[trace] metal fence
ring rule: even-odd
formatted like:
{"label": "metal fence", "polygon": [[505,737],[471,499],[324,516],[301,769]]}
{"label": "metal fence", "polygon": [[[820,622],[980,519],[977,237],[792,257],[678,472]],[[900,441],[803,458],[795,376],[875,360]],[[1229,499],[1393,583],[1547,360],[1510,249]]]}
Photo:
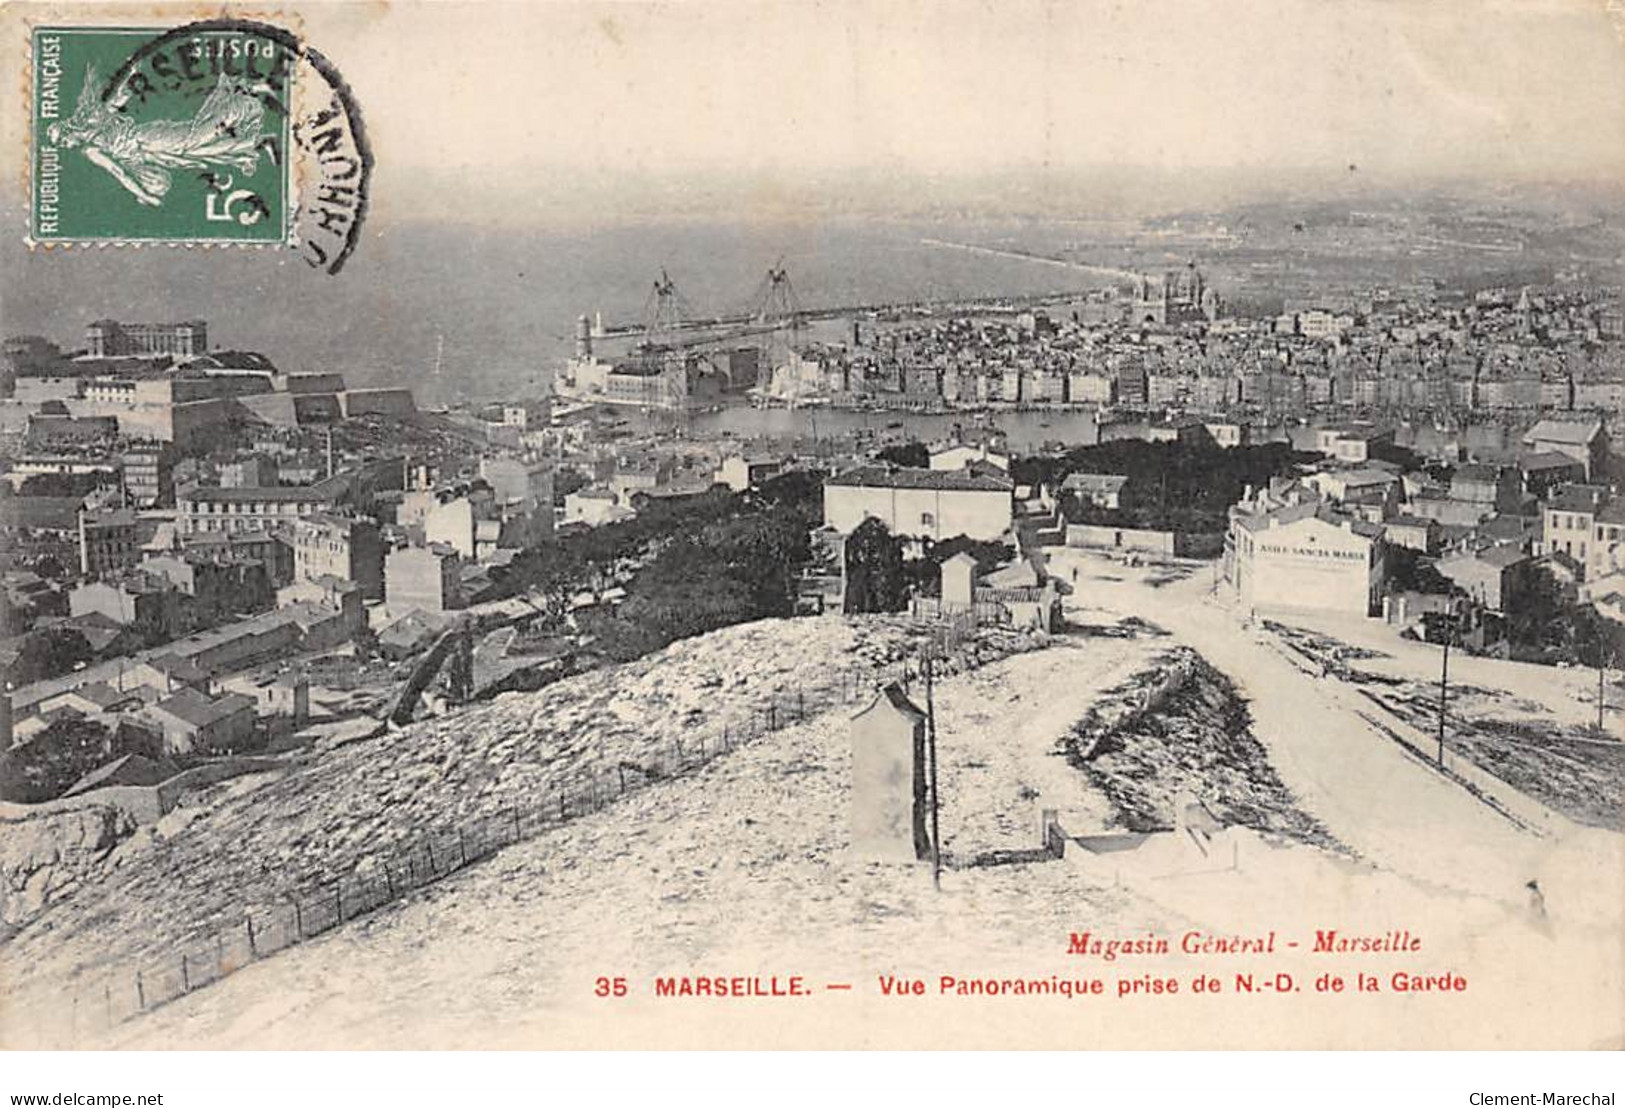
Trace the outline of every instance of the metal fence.
{"label": "metal fence", "polygon": [[508,807],[426,832],[382,855],[373,855],[342,876],[304,890],[279,906],[248,910],[237,923],[179,944],[157,960],[108,970],[98,983],[72,990],[60,1006],[29,1021],[41,1047],[70,1046],[203,987],[243,967],[372,912],[510,846],[601,808],[648,784],[694,772],[719,755],[844,704],[855,704],[895,681],[907,688],[920,679],[927,656],[943,676],[979,666],[981,656],[961,650],[976,628],[974,615],[937,620],[914,654],[877,667],[859,666],[837,671],[826,684],[778,692],[754,707],[743,721],[687,740],[674,740],[657,758],[596,764],[534,804]]}

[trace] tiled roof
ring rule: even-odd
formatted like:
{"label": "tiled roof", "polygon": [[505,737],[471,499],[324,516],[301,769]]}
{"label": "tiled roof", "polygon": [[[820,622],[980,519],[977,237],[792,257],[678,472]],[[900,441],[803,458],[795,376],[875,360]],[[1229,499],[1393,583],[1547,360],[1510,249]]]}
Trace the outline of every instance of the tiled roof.
{"label": "tiled roof", "polygon": [[205,487],[195,488],[181,495],[181,499],[204,503],[318,502],[325,502],[333,498],[331,494],[325,494],[316,486],[268,486],[264,487],[237,487],[227,488]]}
{"label": "tiled roof", "polygon": [[1348,470],[1325,470],[1325,476],[1341,481],[1345,486],[1371,486],[1397,483],[1401,479],[1391,472],[1377,467],[1362,467]]}
{"label": "tiled roof", "polygon": [[1487,563],[1501,568],[1505,568],[1528,559],[1529,555],[1516,545],[1507,544],[1496,546],[1481,552],[1476,556],[1481,560]]}
{"label": "tiled roof", "polygon": [[988,491],[1009,492],[1013,487],[1012,482],[1006,478],[963,470],[946,471],[876,465],[856,467],[831,479],[826,483],[833,486],[932,490],[947,491]]}
{"label": "tiled roof", "polygon": [[1546,507],[1557,510],[1579,512],[1594,512],[1604,498],[1604,490],[1594,486],[1574,484],[1564,486],[1556,491],[1546,502]]}
{"label": "tiled roof", "polygon": [[174,695],[158,703],[157,708],[195,727],[201,728],[230,717],[246,709],[251,711],[255,702],[251,698],[238,694],[227,694],[216,699],[212,699],[191,689],[184,689]]}
{"label": "tiled roof", "polygon": [[78,512],[83,502],[81,498],[61,497],[11,496],[0,501],[0,526],[50,530],[76,530],[78,525]]}
{"label": "tiled roof", "polygon": [[1524,435],[1524,442],[1529,443],[1538,441],[1566,443],[1576,445],[1588,445],[1602,431],[1601,422],[1593,420],[1581,422],[1573,421],[1540,420]]}
{"label": "tiled roof", "polygon": [[1567,454],[1549,451],[1542,451],[1529,454],[1520,459],[1519,466],[1525,472],[1541,469],[1566,468],[1584,465],[1581,461]]}

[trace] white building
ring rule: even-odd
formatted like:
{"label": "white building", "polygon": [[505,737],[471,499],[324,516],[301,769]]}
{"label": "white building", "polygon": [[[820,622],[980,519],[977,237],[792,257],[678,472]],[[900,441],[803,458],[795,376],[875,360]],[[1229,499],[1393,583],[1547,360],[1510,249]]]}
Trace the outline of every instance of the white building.
{"label": "white building", "polygon": [[1226,577],[1248,610],[1289,609],[1338,612],[1365,617],[1379,610],[1386,573],[1385,547],[1379,527],[1359,520],[1322,518],[1315,503],[1308,503],[1262,512],[1233,509],[1226,561]]}
{"label": "white building", "polygon": [[580,524],[593,527],[634,518],[636,514],[634,510],[621,504],[615,492],[604,488],[589,488],[570,493],[565,498],[563,521],[565,525]]}
{"label": "white building", "polygon": [[976,540],[996,540],[1011,529],[1013,518],[1013,486],[1008,478],[962,469],[947,471],[871,465],[859,467],[830,479],[824,486],[824,517],[826,525],[843,534],[849,534],[867,518],[879,518],[893,534],[937,540],[963,535]]}
{"label": "white building", "polygon": [[985,462],[1005,472],[1009,472],[1010,460],[1008,456],[997,453],[986,446],[959,444],[933,450],[930,454],[929,466],[931,470],[942,471],[960,470],[973,462]]}
{"label": "white building", "polygon": [[1594,419],[1569,421],[1548,419],[1537,422],[1523,437],[1523,444],[1530,453],[1557,453],[1566,455],[1584,464],[1586,480],[1590,480],[1593,473],[1601,466],[1609,451],[1609,440],[1601,421]]}
{"label": "white building", "polygon": [[714,480],[738,492],[753,488],[784,471],[784,459],[777,457],[748,457],[737,454],[731,454],[721,460],[714,473]]}
{"label": "white building", "polygon": [[424,548],[405,548],[389,553],[385,567],[385,600],[388,611],[393,615],[402,616],[414,610],[437,614],[461,607],[460,586],[461,559],[455,550],[440,544]]}

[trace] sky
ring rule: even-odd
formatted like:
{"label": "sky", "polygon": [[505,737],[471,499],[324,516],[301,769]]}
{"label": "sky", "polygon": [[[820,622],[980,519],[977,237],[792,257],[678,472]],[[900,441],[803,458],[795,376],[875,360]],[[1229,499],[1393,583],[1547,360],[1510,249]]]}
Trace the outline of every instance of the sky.
{"label": "sky", "polygon": [[[380,215],[522,219],[541,203],[707,180],[760,203],[876,185],[1084,175],[1110,168],[1120,173],[1286,175],[1356,169],[1378,182],[1430,177],[1621,179],[1625,168],[1625,19],[1614,23],[1601,0],[1185,0],[818,3],[337,3],[295,4],[305,40],[329,56],[357,92],[379,160]],[[18,158],[17,112],[7,110],[4,157]],[[152,7],[124,9],[150,21]]]}
{"label": "sky", "polygon": [[[773,194],[869,177],[929,180],[990,174],[1063,173],[1113,166],[1168,172],[1300,173],[1352,165],[1379,177],[1448,176],[1620,178],[1625,162],[1625,43],[1600,3],[1324,0],[934,3],[549,4],[514,7],[403,4],[352,9],[330,52],[364,98],[383,161],[425,183],[460,177],[474,188],[527,182],[546,193],[575,181],[714,177]],[[319,41],[322,19],[310,17],[310,38]],[[363,25],[365,48],[347,45]]]}

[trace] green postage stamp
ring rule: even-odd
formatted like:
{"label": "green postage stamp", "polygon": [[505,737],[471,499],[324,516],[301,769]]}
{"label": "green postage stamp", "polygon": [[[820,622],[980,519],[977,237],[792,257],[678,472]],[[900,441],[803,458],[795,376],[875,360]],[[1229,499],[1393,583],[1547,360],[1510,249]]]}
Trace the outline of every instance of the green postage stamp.
{"label": "green postage stamp", "polygon": [[219,24],[176,30],[115,27],[36,27],[32,35],[31,239],[38,244],[124,242],[284,244],[290,242],[294,224],[293,129],[296,56],[287,43],[244,24]]}

